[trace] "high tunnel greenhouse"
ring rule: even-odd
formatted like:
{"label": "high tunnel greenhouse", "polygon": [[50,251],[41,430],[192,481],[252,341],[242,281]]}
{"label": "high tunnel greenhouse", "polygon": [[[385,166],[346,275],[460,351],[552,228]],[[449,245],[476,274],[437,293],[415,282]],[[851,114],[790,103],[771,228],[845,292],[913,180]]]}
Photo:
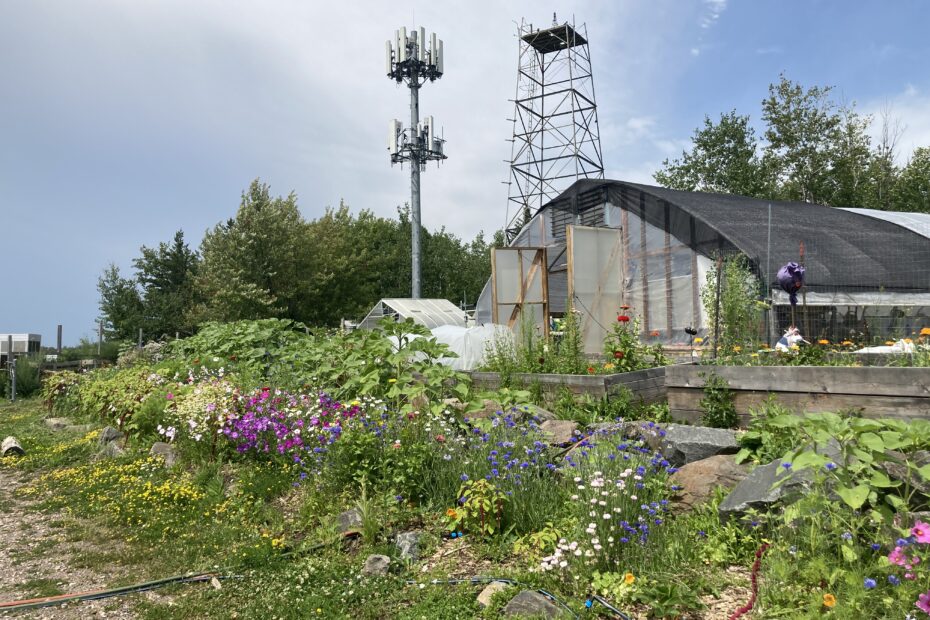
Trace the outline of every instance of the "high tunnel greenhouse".
{"label": "high tunnel greenhouse", "polygon": [[571,306],[580,314],[586,352],[597,353],[620,308],[628,305],[644,336],[667,345],[688,345],[687,327],[695,327],[701,336],[712,332],[700,293],[718,256],[744,255],[760,283],[759,297],[772,309],[763,312],[758,328],[760,340],[772,342],[793,321],[789,298],[776,284],[777,269],[790,261],[802,263],[806,270],[805,286],[794,316],[805,337],[839,341],[847,338],[871,341],[907,337],[930,325],[930,215],[837,208],[798,202],[771,201],[732,195],[682,191],[611,180],[581,180],[539,210],[526,224],[510,246],[496,251],[492,260],[492,276],[477,303],[476,322],[514,326],[527,319],[546,331],[550,318],[562,316]]}

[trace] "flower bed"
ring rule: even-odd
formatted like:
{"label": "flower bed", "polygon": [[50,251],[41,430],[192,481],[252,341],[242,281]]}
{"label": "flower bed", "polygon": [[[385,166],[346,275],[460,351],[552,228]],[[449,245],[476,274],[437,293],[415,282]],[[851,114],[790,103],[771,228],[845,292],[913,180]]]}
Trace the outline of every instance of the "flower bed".
{"label": "flower bed", "polygon": [[[632,393],[634,398],[645,403],[663,402],[666,396],[665,383],[666,366],[655,368],[603,375],[580,375],[541,373],[517,373],[511,376],[511,382],[527,387],[537,385],[545,395],[554,396],[564,388],[577,395],[587,395],[599,399],[604,398],[611,399],[619,395],[624,389]],[[468,374],[476,387],[489,390],[495,390],[501,387],[503,382],[501,373],[493,372],[469,372]]]}

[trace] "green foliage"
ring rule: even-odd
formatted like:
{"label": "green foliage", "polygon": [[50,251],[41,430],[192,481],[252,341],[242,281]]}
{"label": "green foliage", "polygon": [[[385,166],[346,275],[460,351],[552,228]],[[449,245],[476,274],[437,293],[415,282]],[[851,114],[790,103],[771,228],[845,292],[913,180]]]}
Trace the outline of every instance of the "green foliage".
{"label": "green foliage", "polygon": [[738,426],[739,420],[734,403],[734,396],[730,389],[727,381],[715,373],[702,373],[705,380],[704,395],[699,404],[703,412],[701,420],[702,425],[715,428],[734,428]]}
{"label": "green foliage", "polygon": [[736,457],[737,463],[749,460],[755,463],[765,464],[788,453],[796,444],[797,437],[793,431],[782,424],[783,416],[795,415],[793,411],[779,404],[775,395],[771,394],[761,406],[749,408],[750,417],[749,430],[738,437],[738,442],[741,448]]}
{"label": "green foliage", "polygon": [[739,347],[750,345],[759,338],[763,307],[758,301],[760,294],[760,285],[758,279],[752,271],[748,259],[742,254],[725,257],[722,263],[720,282],[719,314],[717,300],[717,269],[708,270],[705,283],[701,290],[702,303],[708,318],[709,335],[713,336],[713,327],[719,318],[719,342],[714,344],[725,354]]}
{"label": "green foliage", "polygon": [[758,152],[758,141],[748,116],[739,115],[734,111],[721,115],[718,123],[714,125],[709,116],[705,116],[703,128],[696,129],[692,138],[692,149],[682,153],[682,159],[664,160],[662,169],[654,174],[655,180],[663,186],[681,190],[732,193],[749,196],[770,196],[776,180],[766,171]]}
{"label": "green foliage", "polygon": [[[41,368],[41,363],[38,356],[34,355],[17,357],[15,366],[16,376],[16,390],[17,398],[27,398],[40,392],[41,384],[40,372]],[[12,384],[9,368],[0,369],[0,397],[10,397]]]}
{"label": "green foliage", "polygon": [[641,584],[631,596],[632,600],[649,606],[649,618],[678,618],[689,612],[701,610],[705,607],[697,593],[684,583],[673,581],[653,582]]}
{"label": "green foliage", "polygon": [[632,319],[624,314],[620,314],[610,333],[606,336],[603,349],[606,360],[605,367],[611,372],[626,372],[667,365],[668,361],[663,354],[661,344],[649,345],[640,342],[639,318]]}
{"label": "green foliage", "polygon": [[[928,506],[927,499],[917,491],[917,482],[930,479],[930,465],[918,466],[914,452],[930,446],[930,422],[923,420],[902,421],[894,419],[876,420],[829,413],[816,413],[801,417],[789,415],[779,416],[769,421],[770,426],[782,426],[801,440],[801,446],[792,453],[790,461],[794,469],[809,469],[833,481],[835,493],[850,509],[866,513],[876,522],[891,523],[896,512],[908,509],[922,509]],[[890,479],[883,464],[891,464],[905,471],[905,481]],[[838,456],[827,456],[826,445],[839,452]]]}
{"label": "green foliage", "polygon": [[484,536],[492,536],[501,531],[501,525],[504,515],[504,510],[507,499],[506,495],[491,482],[483,479],[465,481],[458,491],[458,496],[464,499],[457,508],[447,510],[448,527],[452,531],[461,530]]}
{"label": "green foliage", "polygon": [[762,198],[802,201],[845,207],[865,207],[888,210],[930,212],[930,156],[926,147],[915,149],[906,168],[899,170],[895,163],[895,144],[901,131],[886,112],[882,112],[882,126],[877,143],[872,145],[872,115],[859,115],[854,103],[836,102],[832,86],[804,87],[780,74],[778,82],[769,85],[768,95],[762,102],[763,139],[761,146],[747,115],[740,115],[735,110],[721,115],[716,124],[706,115],[703,126],[695,130],[691,147],[678,159],[664,161],[662,168],[653,175],[661,185],[677,189],[731,193]]}

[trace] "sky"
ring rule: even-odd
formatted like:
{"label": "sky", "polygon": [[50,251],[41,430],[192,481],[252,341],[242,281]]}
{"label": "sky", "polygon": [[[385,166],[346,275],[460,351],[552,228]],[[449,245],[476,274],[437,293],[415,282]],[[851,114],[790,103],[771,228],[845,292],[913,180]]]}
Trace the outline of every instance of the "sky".
{"label": "sky", "polygon": [[342,201],[355,212],[365,209],[389,218],[409,199],[409,171],[389,165],[387,125],[392,117],[409,121],[409,91],[384,76],[384,43],[398,27],[424,26],[444,40],[445,75],[420,91],[420,115],[433,115],[446,140],[447,160],[422,175],[422,221],[429,230],[441,227],[467,240],[507,224],[507,180],[518,55],[517,27],[522,18],[542,28],[569,20],[588,29],[606,178],[648,183],[665,158],[679,157],[702,119],[734,109],[759,123],[760,102],[781,73],[805,86],[832,85],[836,98],[877,117],[887,109],[904,131],[899,144],[902,164],[915,146],[930,146],[929,3],[919,1],[777,0],[620,0],[593,2],[467,1],[421,2],[269,0],[248,2],[232,0],[0,0],[0,227],[5,268],[0,289],[0,332],[40,332],[44,345],[54,345],[56,324],[62,324],[66,346],[96,335],[99,275],[112,262],[128,277],[140,247],[170,241],[178,228],[195,248],[206,230],[235,215],[243,190],[258,177],[278,196],[295,191],[304,217],[315,218]]}

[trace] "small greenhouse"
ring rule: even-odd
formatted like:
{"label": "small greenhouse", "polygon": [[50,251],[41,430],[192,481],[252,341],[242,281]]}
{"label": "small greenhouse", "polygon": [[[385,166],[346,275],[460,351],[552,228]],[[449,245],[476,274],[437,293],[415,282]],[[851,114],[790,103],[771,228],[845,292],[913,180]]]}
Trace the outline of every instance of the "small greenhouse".
{"label": "small greenhouse", "polygon": [[527,223],[509,247],[497,250],[492,258],[492,276],[477,303],[476,322],[515,326],[519,321],[533,321],[544,333],[551,318],[563,315],[571,307],[580,314],[586,352],[597,353],[620,308],[628,305],[646,338],[669,345],[689,343],[685,327],[694,327],[703,335],[711,331],[701,298],[701,289],[718,256],[744,255],[761,284],[760,297],[769,300],[771,309],[760,326],[760,337],[772,342],[793,320],[788,295],[777,288],[776,273],[784,263],[801,262],[807,271],[796,319],[806,337],[837,341],[854,336],[869,339],[907,337],[930,325],[930,215],[836,208],[806,203],[762,200],[733,195],[681,191],[611,180],[580,180],[541,209]]}
{"label": "small greenhouse", "polygon": [[388,298],[379,300],[357,327],[363,329],[373,329],[383,317],[389,316],[402,320],[409,318],[416,323],[431,329],[441,326],[450,325],[466,327],[466,313],[451,302],[445,299],[431,299]]}

